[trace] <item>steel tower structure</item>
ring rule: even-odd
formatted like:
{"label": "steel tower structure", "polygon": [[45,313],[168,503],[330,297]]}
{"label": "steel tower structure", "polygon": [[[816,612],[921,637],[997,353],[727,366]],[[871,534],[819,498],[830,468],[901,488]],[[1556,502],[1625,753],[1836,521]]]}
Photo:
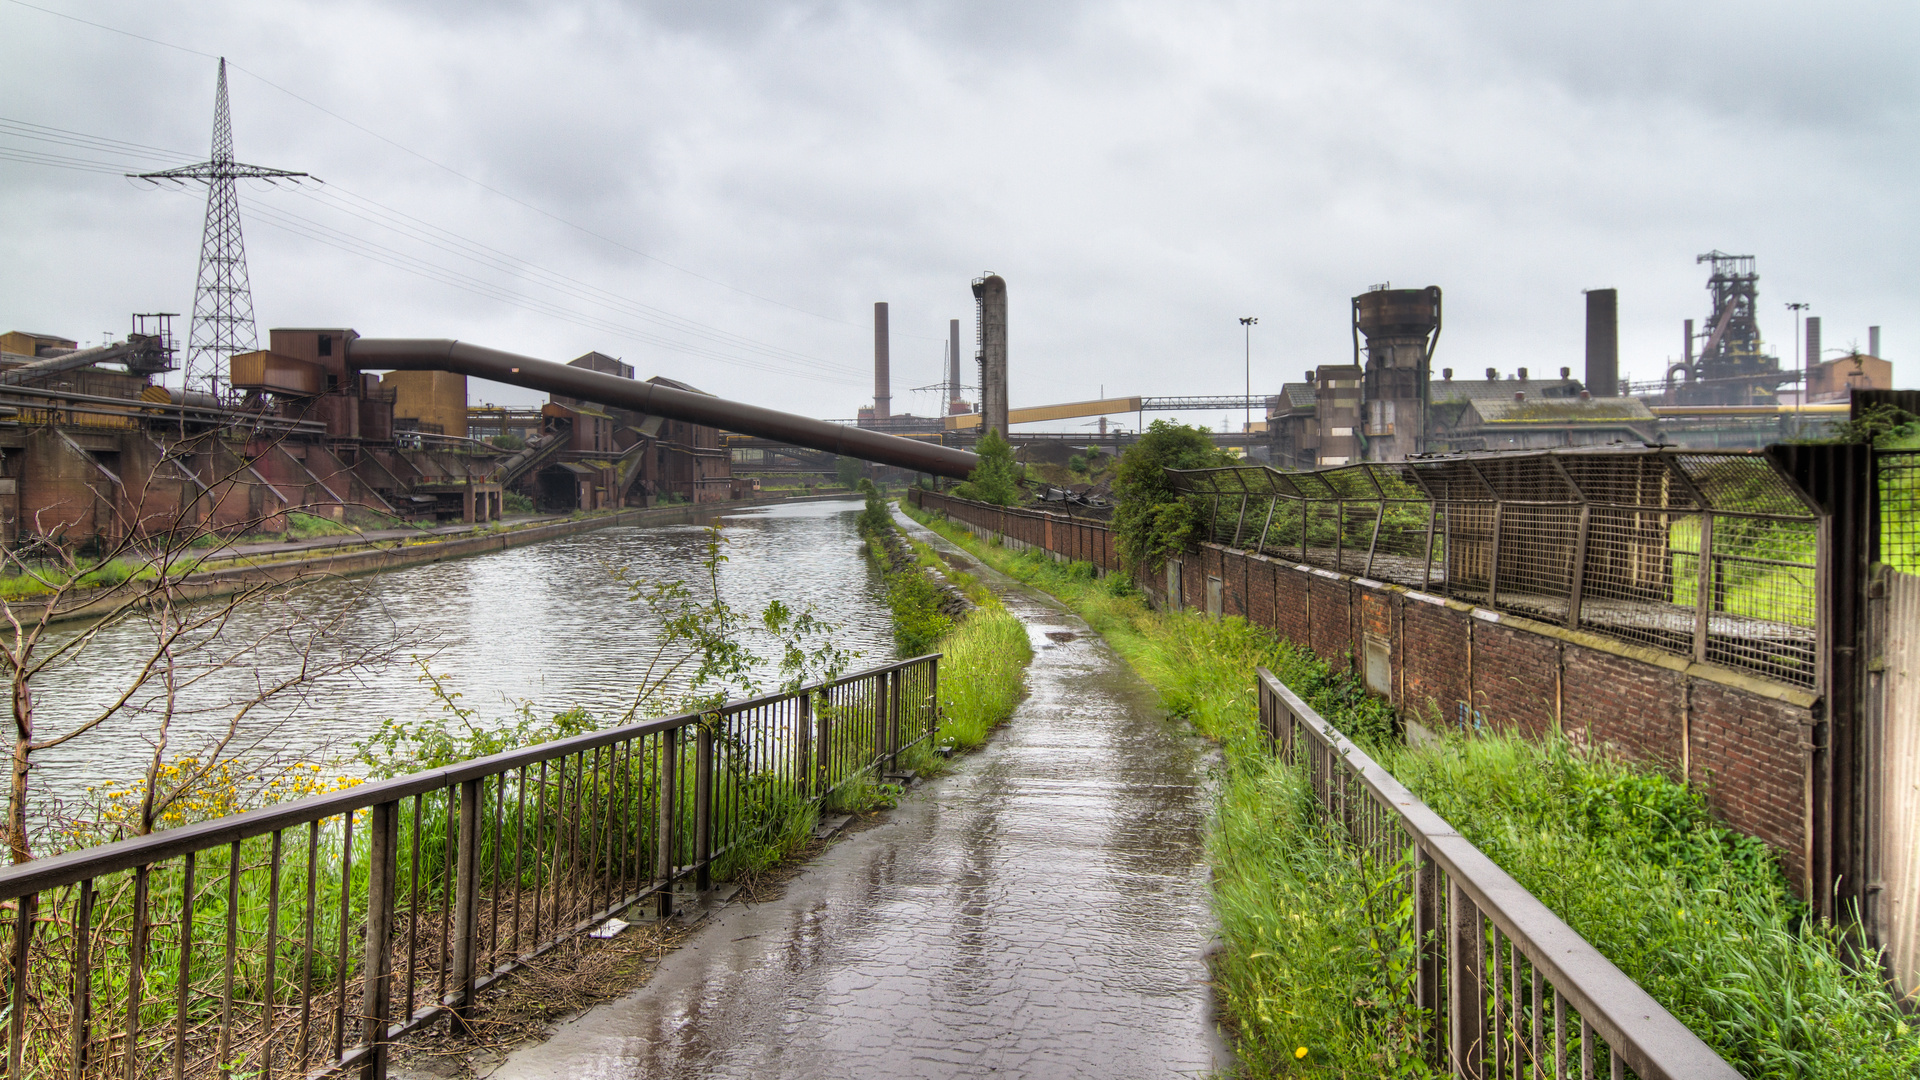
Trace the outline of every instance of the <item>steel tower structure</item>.
{"label": "steel tower structure", "polygon": [[243,178],[273,180],[308,176],[302,173],[237,163],[234,156],[225,60],[220,58],[210,160],[169,170],[129,175],[152,182],[199,180],[209,185],[201,251],[182,386],[221,395],[231,355],[257,348],[257,331],[246,263],[241,217],[235,180]]}

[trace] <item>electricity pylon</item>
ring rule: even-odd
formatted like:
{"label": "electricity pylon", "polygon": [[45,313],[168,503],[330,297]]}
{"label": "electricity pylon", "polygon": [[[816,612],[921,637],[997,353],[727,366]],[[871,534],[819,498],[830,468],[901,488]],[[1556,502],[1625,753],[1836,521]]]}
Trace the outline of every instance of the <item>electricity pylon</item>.
{"label": "electricity pylon", "polygon": [[271,180],[304,178],[308,174],[237,163],[234,158],[225,61],[220,59],[210,160],[173,169],[130,175],[150,182],[204,180],[209,192],[182,386],[222,396],[232,354],[257,349],[257,333],[246,262],[241,219],[235,180],[242,178]]}

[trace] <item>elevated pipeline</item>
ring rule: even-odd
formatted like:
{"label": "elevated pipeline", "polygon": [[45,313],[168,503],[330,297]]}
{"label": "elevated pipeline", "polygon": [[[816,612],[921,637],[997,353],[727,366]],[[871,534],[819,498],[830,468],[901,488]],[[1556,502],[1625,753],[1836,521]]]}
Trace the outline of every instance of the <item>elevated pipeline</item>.
{"label": "elevated pipeline", "polygon": [[978,462],[975,453],[732,401],[644,381],[628,379],[448,339],[357,339],[350,342],[348,356],[350,367],[363,370],[441,370],[529,388],[617,407],[941,476],[965,479]]}

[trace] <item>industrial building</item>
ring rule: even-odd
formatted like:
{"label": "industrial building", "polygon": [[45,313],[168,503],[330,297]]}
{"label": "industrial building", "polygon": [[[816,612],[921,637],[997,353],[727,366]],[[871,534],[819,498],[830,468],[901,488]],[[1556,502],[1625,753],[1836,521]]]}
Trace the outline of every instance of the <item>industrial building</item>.
{"label": "industrial building", "polygon": [[1441,289],[1400,289],[1382,285],[1352,298],[1353,362],[1310,369],[1302,382],[1286,382],[1268,404],[1266,432],[1270,462],[1280,467],[1308,468],[1368,461],[1398,461],[1422,454],[1645,443],[1720,448],[1755,448],[1793,438],[1815,436],[1841,420],[1852,392],[1891,388],[1892,365],[1879,356],[1879,327],[1869,328],[1869,350],[1822,360],[1819,318],[1807,318],[1805,369],[1786,368],[1764,346],[1756,316],[1759,278],[1753,257],[1714,251],[1696,260],[1709,266],[1710,314],[1696,333],[1694,320],[1685,320],[1682,359],[1669,365],[1662,380],[1630,385],[1619,376],[1617,291],[1609,288],[1586,291],[1585,378],[1562,366],[1557,379],[1533,379],[1525,366],[1505,375],[1489,367],[1481,378],[1455,379],[1452,367],[1429,374],[1443,323]]}

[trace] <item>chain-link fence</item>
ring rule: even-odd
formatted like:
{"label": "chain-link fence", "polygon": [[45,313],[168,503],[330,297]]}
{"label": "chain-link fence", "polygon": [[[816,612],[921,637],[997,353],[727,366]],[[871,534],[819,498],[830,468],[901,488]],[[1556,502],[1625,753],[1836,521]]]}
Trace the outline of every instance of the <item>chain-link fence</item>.
{"label": "chain-link fence", "polygon": [[[1437,592],[1456,599],[1810,687],[1815,680],[1817,514],[1781,472],[1762,454],[1633,448],[1453,456],[1295,472],[1246,465],[1175,473],[1183,490],[1211,501],[1210,534],[1213,541],[1314,566]],[[1897,478],[1883,472],[1883,521],[1891,520],[1888,485],[1904,485],[1907,558],[1920,558],[1914,499],[1920,494],[1920,454],[1914,454]],[[1883,526],[1883,560],[1891,533]]]}

